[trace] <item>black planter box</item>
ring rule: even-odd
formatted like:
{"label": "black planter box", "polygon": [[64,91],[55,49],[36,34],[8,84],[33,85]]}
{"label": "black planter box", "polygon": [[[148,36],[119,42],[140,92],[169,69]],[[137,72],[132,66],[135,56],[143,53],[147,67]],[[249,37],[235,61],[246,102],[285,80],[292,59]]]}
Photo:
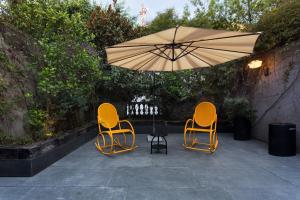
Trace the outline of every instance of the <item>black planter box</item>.
{"label": "black planter box", "polygon": [[10,147],[0,146],[0,177],[30,177],[38,173],[77,148],[92,139],[96,136],[98,132],[96,128],[96,124],[97,123],[93,122],[87,125],[87,126],[69,131],[64,134],[59,136],[59,138],[55,138],[45,141],[37,143],[31,145],[23,146]]}
{"label": "black planter box", "polygon": [[250,140],[251,138],[251,123],[247,118],[241,117],[236,117],[234,120],[234,139],[237,140]]}

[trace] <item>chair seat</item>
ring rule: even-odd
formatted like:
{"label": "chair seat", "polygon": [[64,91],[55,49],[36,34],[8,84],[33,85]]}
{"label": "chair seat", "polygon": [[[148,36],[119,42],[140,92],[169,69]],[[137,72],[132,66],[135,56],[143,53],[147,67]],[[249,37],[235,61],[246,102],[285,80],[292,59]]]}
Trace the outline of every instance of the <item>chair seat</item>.
{"label": "chair seat", "polygon": [[210,132],[210,129],[196,128],[187,128],[187,131],[192,131],[205,132]]}
{"label": "chair seat", "polygon": [[132,130],[130,129],[116,129],[118,130],[104,131],[102,132],[107,133],[115,134],[127,132],[132,132]]}

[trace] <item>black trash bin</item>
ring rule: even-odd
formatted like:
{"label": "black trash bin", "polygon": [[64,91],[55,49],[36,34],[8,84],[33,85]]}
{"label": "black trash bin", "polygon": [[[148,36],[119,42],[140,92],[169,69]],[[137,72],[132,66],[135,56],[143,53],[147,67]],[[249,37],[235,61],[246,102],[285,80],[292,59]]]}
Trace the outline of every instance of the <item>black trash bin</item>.
{"label": "black trash bin", "polygon": [[273,124],[269,124],[269,154],[277,156],[292,156],[296,155],[296,126],[295,124],[285,123],[271,123]]}

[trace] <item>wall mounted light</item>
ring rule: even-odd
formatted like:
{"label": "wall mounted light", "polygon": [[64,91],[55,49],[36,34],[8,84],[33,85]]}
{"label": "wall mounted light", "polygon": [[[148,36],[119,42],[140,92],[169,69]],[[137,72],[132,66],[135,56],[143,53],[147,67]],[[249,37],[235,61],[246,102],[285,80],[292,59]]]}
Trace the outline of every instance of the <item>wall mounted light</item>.
{"label": "wall mounted light", "polygon": [[262,61],[260,60],[255,60],[251,61],[249,64],[248,62],[248,66],[251,70],[252,69],[260,68],[262,65]]}

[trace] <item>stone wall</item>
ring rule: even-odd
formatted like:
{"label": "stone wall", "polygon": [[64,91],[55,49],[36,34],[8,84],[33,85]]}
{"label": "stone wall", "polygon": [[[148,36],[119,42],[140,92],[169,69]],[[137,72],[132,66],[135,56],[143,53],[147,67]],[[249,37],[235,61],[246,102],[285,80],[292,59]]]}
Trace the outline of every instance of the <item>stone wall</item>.
{"label": "stone wall", "polygon": [[0,100],[8,105],[5,112],[1,113],[0,120],[0,133],[2,132],[8,134],[17,136],[24,135],[26,131],[24,127],[25,115],[28,108],[26,95],[29,94],[35,95],[35,73],[28,66],[32,59],[40,57],[40,50],[33,39],[27,35],[17,30],[13,27],[5,23],[0,22],[0,52],[1,56],[0,63],[0,80],[6,89],[0,93]]}
{"label": "stone wall", "polygon": [[296,124],[297,128],[297,151],[300,152],[300,41],[293,44],[271,51],[261,57],[263,61],[263,66],[259,70],[259,72],[252,72],[258,74],[258,78],[252,90],[252,105],[256,112],[257,118],[253,125],[253,137],[268,142],[268,123],[279,122],[283,123],[287,122]]}

